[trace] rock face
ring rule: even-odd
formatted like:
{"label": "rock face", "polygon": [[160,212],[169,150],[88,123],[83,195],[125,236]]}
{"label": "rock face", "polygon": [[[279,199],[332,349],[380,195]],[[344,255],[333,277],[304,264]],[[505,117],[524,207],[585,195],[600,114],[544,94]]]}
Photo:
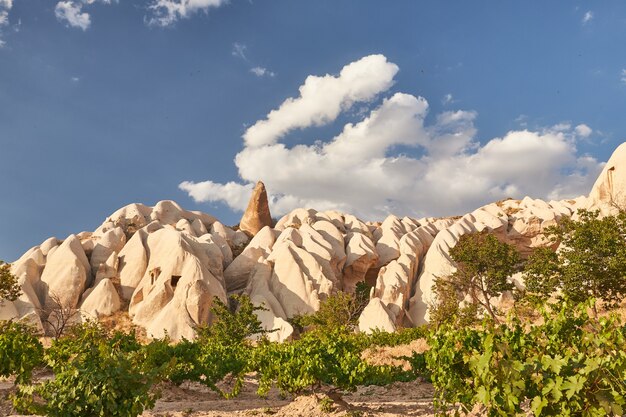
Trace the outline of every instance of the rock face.
{"label": "rock face", "polygon": [[256,184],[246,210],[243,215],[240,222],[239,227],[240,230],[252,236],[256,235],[264,227],[273,225],[269,207],[267,194],[264,184],[260,181]]}
{"label": "rock face", "polygon": [[29,250],[12,265],[12,272],[18,277],[23,293],[17,301],[0,303],[0,318],[22,318],[41,328],[40,316],[53,304],[53,297],[69,307],[80,309],[84,317],[100,317],[119,312],[129,314],[135,324],[144,327],[149,336],[160,337],[167,333],[172,339],[193,338],[195,326],[212,323],[211,305],[216,297],[225,301],[229,293],[247,293],[254,304],[265,307],[256,314],[271,339],[280,341],[292,337],[294,330],[287,320],[295,315],[314,313],[325,299],[338,291],[354,292],[364,282],[370,289],[370,300],[358,321],[359,331],[370,332],[376,329],[391,331],[404,326],[414,326],[429,322],[429,305],[438,302],[431,288],[437,278],[454,272],[455,266],[448,253],[463,235],[487,230],[501,240],[514,245],[525,256],[535,248],[551,244],[544,238],[544,229],[567,217],[575,217],[579,208],[600,208],[605,214],[626,205],[626,145],[621,145],[607,164],[588,197],[559,201],[542,201],[527,197],[521,200],[506,200],[486,205],[462,216],[453,218],[417,218],[389,216],[380,223],[365,222],[350,214],[301,208],[284,215],[272,229],[266,192],[262,183],[258,183],[238,230],[231,229],[207,214],[185,210],[173,201],[162,201],[151,207],[139,204],[131,204],[116,211],[94,231],[71,235],[63,240],[51,238]]}
{"label": "rock face", "polygon": [[595,209],[600,209],[603,213],[608,214],[614,213],[619,209],[626,209],[626,143],[622,143],[614,152],[607,162],[592,189],[588,201],[588,208]]}

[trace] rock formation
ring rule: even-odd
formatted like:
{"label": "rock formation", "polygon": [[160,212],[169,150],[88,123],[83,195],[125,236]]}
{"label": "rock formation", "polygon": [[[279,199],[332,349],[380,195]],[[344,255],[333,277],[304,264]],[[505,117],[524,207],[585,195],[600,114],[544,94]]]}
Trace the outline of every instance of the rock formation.
{"label": "rock formation", "polygon": [[588,207],[592,209],[599,209],[606,214],[614,213],[619,209],[626,209],[626,143],[622,143],[614,152],[607,162],[592,189],[588,201]]}
{"label": "rock formation", "polygon": [[84,317],[100,317],[122,311],[129,314],[134,323],[145,328],[149,336],[160,337],[167,333],[172,339],[193,338],[195,326],[212,323],[211,306],[215,297],[225,301],[228,293],[246,293],[254,303],[266,307],[256,314],[272,340],[290,339],[294,330],[287,320],[295,315],[315,312],[326,298],[338,291],[354,292],[358,283],[365,282],[371,287],[369,303],[359,319],[358,328],[366,333],[379,328],[388,331],[429,322],[429,305],[437,302],[432,290],[435,278],[453,273],[456,268],[448,253],[463,235],[487,230],[527,255],[536,247],[548,245],[543,231],[564,217],[575,217],[579,208],[600,209],[606,213],[626,203],[626,145],[621,145],[610,159],[588,197],[559,201],[543,201],[527,197],[521,200],[510,199],[486,205],[462,216],[451,218],[401,218],[391,215],[379,223],[365,222],[350,214],[301,208],[286,214],[272,228],[264,185],[258,182],[238,230],[227,227],[208,214],[184,210],[173,201],[162,201],[151,207],[140,204],[131,204],[115,212],[94,231],[71,235],[63,240],[51,238],[29,250],[11,266],[24,292],[17,301],[0,303],[0,319],[21,318],[41,327],[40,315],[51,305],[51,297],[57,297],[64,305],[80,309]]}
{"label": "rock formation", "polygon": [[240,222],[239,227],[240,230],[252,236],[256,235],[260,230],[267,226],[271,226],[272,222],[266,190],[263,182],[258,181],[254,189],[246,210],[243,215]]}

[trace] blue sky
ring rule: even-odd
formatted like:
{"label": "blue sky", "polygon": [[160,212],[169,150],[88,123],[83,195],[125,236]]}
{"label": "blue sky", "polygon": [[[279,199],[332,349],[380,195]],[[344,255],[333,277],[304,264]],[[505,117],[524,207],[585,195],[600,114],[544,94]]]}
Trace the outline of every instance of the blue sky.
{"label": "blue sky", "polygon": [[[0,0],[0,190],[0,258],[9,261],[46,238],[95,229],[114,210],[132,202],[153,203],[173,198],[185,208],[207,211],[229,224],[236,224],[253,180],[264,179],[277,213],[301,205],[352,211],[366,218],[381,218],[388,211],[416,216],[458,214],[504,196],[563,198],[587,192],[599,168],[626,133],[626,3],[621,1],[551,2],[376,1],[218,0],[110,0]],[[253,126],[263,124],[271,110],[277,110],[267,126],[266,142],[254,144]],[[349,65],[366,79],[358,92],[342,68]],[[315,86],[329,85],[328,93],[299,91],[308,76]],[[296,102],[299,122],[293,122],[284,101]],[[325,114],[335,104],[340,111]]]}

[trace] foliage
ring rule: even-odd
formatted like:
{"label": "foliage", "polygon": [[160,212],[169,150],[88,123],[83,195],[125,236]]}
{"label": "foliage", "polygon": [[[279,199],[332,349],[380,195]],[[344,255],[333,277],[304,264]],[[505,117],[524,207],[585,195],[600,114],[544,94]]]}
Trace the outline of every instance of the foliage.
{"label": "foliage", "polygon": [[387,346],[392,347],[411,343],[412,341],[428,337],[429,329],[426,325],[421,327],[409,328],[401,328],[394,332],[388,332],[376,329],[370,334],[361,333],[356,336],[364,339],[364,343],[368,346]]}
{"label": "foliage", "polygon": [[142,413],[144,409],[152,407],[159,393],[152,391],[152,386],[159,381],[166,372],[167,365],[149,369],[144,364],[147,360],[147,352],[136,340],[134,334],[127,334],[116,332],[110,335],[99,325],[94,323],[86,323],[72,328],[68,335],[54,341],[52,345],[45,353],[45,361],[54,373],[54,379],[41,381],[37,384],[20,386],[14,402],[17,409],[24,412],[62,417],[85,416],[110,416],[133,417]]}
{"label": "foliage", "polygon": [[589,319],[585,306],[574,309],[565,304],[559,311],[544,311],[544,324],[532,326],[528,329],[518,320],[514,319],[509,323],[500,325],[486,320],[484,329],[441,327],[429,340],[430,350],[426,352],[426,360],[436,392],[435,403],[438,412],[443,413],[455,404],[462,404],[468,411],[476,402],[485,405],[490,415],[519,415],[523,413],[522,405],[526,399],[534,416],[587,416],[622,415],[626,399],[626,360],[624,328],[617,318]]}
{"label": "foliage", "polygon": [[[548,228],[547,233],[552,242],[561,244],[561,249],[556,253],[547,248],[540,248],[532,254],[525,269],[525,280],[528,292],[545,299],[559,290],[561,299],[567,299],[577,303],[584,302],[592,298],[601,300],[610,307],[616,306],[626,294],[626,212],[621,212],[617,215],[599,218],[599,212],[579,210],[579,221],[565,218],[559,225]],[[596,312],[596,305],[591,306]]]}
{"label": "foliage", "polygon": [[382,385],[407,377],[400,368],[391,366],[376,366],[368,364],[360,356],[366,345],[362,339],[349,332],[346,328],[335,328],[333,329],[316,329],[305,334],[301,339],[283,343],[271,343],[264,340],[255,351],[253,361],[259,377],[259,395],[265,395],[273,385],[279,388],[281,392],[296,393],[311,389],[319,389],[323,383],[338,389],[353,391],[359,385]]}
{"label": "foliage", "polygon": [[354,329],[358,324],[358,318],[369,301],[369,295],[370,287],[364,282],[359,282],[356,286],[355,294],[339,291],[331,295],[321,302],[319,310],[312,314],[297,316],[292,319],[292,323],[298,328],[302,329],[309,326],[313,327],[334,328],[347,327]]}
{"label": "foliage", "polygon": [[15,301],[21,294],[21,288],[15,275],[11,273],[10,264],[4,262],[0,260],[0,303],[2,299],[11,301]]}
{"label": "foliage", "polygon": [[[216,297],[214,301],[212,311],[217,320],[210,326],[201,327],[197,331],[197,337],[195,342],[184,340],[174,347],[173,352],[176,359],[175,369],[170,378],[172,382],[179,383],[185,380],[193,380],[203,384],[225,397],[231,397],[238,394],[243,384],[244,375],[251,371],[249,358],[252,356],[253,344],[250,337],[266,333],[254,312],[263,309],[253,305],[248,296],[243,296],[231,296],[231,308]],[[218,387],[218,383],[224,380],[228,375],[233,381],[231,392],[225,391]]]}
{"label": "foliage", "polygon": [[460,327],[464,327],[474,325],[478,321],[479,311],[479,306],[475,303],[462,303],[464,295],[458,288],[455,282],[448,277],[436,279],[433,287],[433,291],[437,296],[436,301],[429,306],[430,322],[436,327],[446,324],[453,324]]}
{"label": "foliage", "polygon": [[[514,286],[510,281],[509,277],[515,273],[520,263],[519,254],[514,246],[501,242],[494,235],[485,232],[462,235],[455,247],[449,252],[452,259],[457,265],[457,270],[449,276],[437,279],[434,288],[442,302],[440,306],[435,307],[434,316],[444,318],[451,315],[462,316],[461,317],[477,313],[479,308],[483,309],[490,315],[492,319],[497,320],[497,311],[490,301],[491,298],[500,296],[503,292],[513,290]],[[457,310],[459,304],[467,294],[470,298],[470,308]],[[437,312],[437,308],[443,309]]]}
{"label": "foliage", "polygon": [[30,381],[33,369],[41,365],[43,358],[43,348],[36,335],[36,330],[28,325],[22,323],[11,321],[0,321],[0,376],[5,377],[16,376],[16,383],[26,383]]}

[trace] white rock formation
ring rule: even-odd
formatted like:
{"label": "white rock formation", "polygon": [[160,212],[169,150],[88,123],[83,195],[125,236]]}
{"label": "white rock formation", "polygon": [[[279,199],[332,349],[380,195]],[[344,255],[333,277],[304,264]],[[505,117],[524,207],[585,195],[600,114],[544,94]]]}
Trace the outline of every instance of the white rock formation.
{"label": "white rock formation", "polygon": [[247,293],[254,303],[266,307],[256,314],[272,340],[284,340],[292,337],[293,329],[287,320],[295,315],[315,312],[323,301],[337,291],[353,292],[359,282],[371,285],[370,300],[359,320],[359,330],[369,332],[376,328],[391,331],[401,326],[418,325],[429,320],[428,306],[436,301],[432,289],[436,278],[455,272],[449,253],[463,235],[487,230],[527,255],[536,247],[549,244],[543,236],[544,229],[566,217],[575,217],[578,208],[600,209],[606,214],[626,205],[626,143],[614,153],[587,198],[548,202],[527,197],[521,200],[506,200],[486,205],[458,218],[419,218],[389,216],[381,222],[365,222],[350,214],[301,208],[284,215],[273,228],[266,225],[251,239],[242,231],[229,228],[208,214],[185,210],[173,201],[162,201],[151,207],[140,204],[131,204],[116,211],[94,231],[71,235],[64,242],[52,237],[29,250],[11,266],[24,294],[14,302],[4,302],[0,308],[0,318],[25,318],[40,327],[39,315],[50,303],[51,294],[57,294],[64,304],[81,309],[85,315],[102,316],[124,309],[136,324],[145,327],[149,335],[159,337],[167,333],[173,338],[193,338],[195,325],[211,323],[211,306],[215,296],[224,301],[228,293]]}

